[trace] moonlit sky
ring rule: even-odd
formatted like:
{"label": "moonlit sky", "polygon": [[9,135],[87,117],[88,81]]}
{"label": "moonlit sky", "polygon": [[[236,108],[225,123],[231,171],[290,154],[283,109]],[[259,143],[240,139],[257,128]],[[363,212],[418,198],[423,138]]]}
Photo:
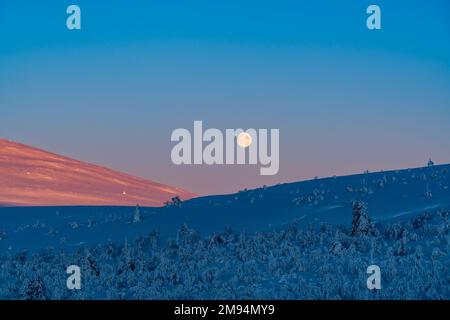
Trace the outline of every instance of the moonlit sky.
{"label": "moonlit sky", "polygon": [[[450,163],[450,1],[399,1],[241,1],[137,1],[50,1],[0,0],[0,136],[81,160],[98,164],[201,194],[229,193],[243,188],[326,176],[421,166],[431,157],[437,163]],[[193,120],[202,120],[205,128],[280,128],[280,172],[274,176],[259,176],[259,166],[175,166],[170,160],[170,133],[177,128],[193,129]],[[382,9],[382,31],[369,31],[366,27],[366,7],[374,2]],[[80,5],[82,12],[82,31],[69,31],[66,27],[66,7],[71,4]]]}

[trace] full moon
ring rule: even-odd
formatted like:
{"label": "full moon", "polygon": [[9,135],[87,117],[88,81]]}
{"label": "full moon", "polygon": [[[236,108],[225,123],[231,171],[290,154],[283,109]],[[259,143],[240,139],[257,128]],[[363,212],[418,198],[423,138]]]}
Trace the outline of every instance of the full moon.
{"label": "full moon", "polygon": [[240,147],[245,148],[250,146],[252,142],[252,138],[251,135],[246,132],[241,132],[237,137],[237,143]]}

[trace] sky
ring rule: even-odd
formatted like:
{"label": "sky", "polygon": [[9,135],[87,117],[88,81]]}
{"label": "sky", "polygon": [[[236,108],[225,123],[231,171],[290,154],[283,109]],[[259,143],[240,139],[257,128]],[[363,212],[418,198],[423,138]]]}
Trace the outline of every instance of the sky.
{"label": "sky", "polygon": [[[240,189],[327,176],[422,166],[431,158],[437,163],[450,163],[450,4],[447,0],[409,1],[354,0],[342,1],[205,1],[136,1],[102,1],[0,0],[0,137],[5,138],[170,185],[181,187],[198,194],[232,193]],[[175,166],[170,159],[172,131],[177,128],[193,129],[193,120],[202,120],[204,128],[276,128],[280,130],[280,168],[277,175],[261,177],[258,166]],[[81,7],[81,30],[68,30],[66,9],[71,3]],[[381,7],[381,30],[368,30],[366,9],[371,3]]]}

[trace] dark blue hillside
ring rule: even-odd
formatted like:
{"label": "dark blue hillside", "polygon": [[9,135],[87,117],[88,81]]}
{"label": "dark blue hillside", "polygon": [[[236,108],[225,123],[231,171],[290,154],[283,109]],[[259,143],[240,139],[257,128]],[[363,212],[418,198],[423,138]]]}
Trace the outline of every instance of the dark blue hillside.
{"label": "dark blue hillside", "polygon": [[51,246],[57,249],[75,249],[84,244],[96,244],[111,241],[116,242],[131,241],[156,229],[163,238],[174,237],[182,224],[186,224],[203,235],[221,231],[228,226],[237,231],[244,230],[251,232],[280,228],[296,221],[300,227],[323,223],[339,224],[350,226],[352,215],[352,200],[362,200],[368,204],[369,215],[376,221],[393,221],[411,218],[419,213],[450,209],[450,164],[431,167],[334,177],[279,185],[240,192],[235,194],[203,197],[184,202],[179,206],[159,208],[139,208],[139,214],[135,215],[136,207],[24,207],[0,208],[0,250],[14,252],[25,249],[35,251]]}

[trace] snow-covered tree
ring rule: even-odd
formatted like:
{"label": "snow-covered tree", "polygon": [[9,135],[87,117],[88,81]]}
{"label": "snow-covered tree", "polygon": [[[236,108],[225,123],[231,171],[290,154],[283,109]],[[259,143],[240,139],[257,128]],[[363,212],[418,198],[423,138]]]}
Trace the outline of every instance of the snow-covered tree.
{"label": "snow-covered tree", "polygon": [[46,298],[46,288],[44,283],[42,279],[40,278],[35,278],[37,279],[32,279],[25,282],[23,289],[21,294],[23,299],[28,300],[45,300]]}
{"label": "snow-covered tree", "polygon": [[168,207],[181,207],[182,201],[180,197],[178,196],[174,196],[176,197],[173,197],[168,201],[165,202],[165,206]]}
{"label": "snow-covered tree", "polygon": [[133,216],[133,223],[136,223],[142,221],[142,217],[140,211],[139,204],[137,204],[135,208],[135,210]]}
{"label": "snow-covered tree", "polygon": [[429,183],[426,184],[426,189],[424,195],[427,198],[431,198],[433,197],[430,187]]}
{"label": "snow-covered tree", "polygon": [[354,237],[361,235],[367,235],[371,234],[373,226],[367,211],[367,207],[365,203],[360,201],[353,201],[353,216],[352,221],[351,236]]}

